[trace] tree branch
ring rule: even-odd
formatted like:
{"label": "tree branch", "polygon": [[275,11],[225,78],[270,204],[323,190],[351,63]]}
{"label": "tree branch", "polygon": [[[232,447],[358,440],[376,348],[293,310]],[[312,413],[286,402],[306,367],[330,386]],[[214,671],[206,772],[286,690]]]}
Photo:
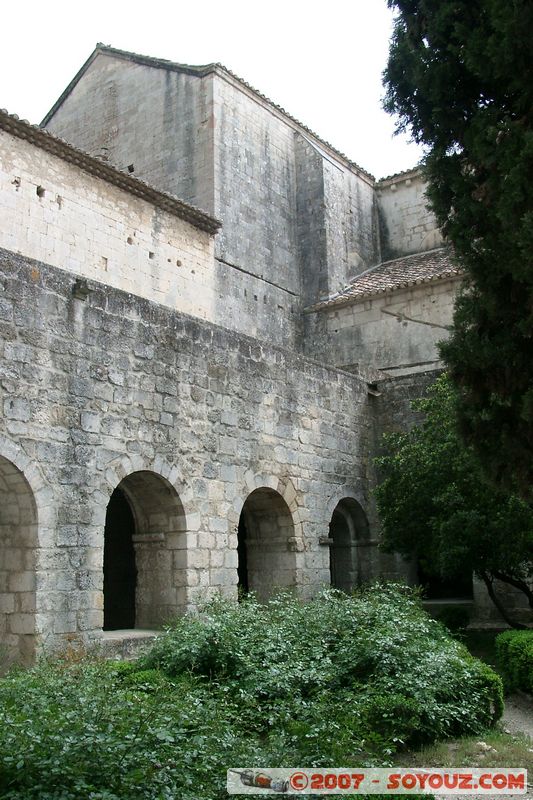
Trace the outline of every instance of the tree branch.
{"label": "tree branch", "polygon": [[529,602],[529,606],[533,609],[533,592],[525,581],[508,576],[498,571],[494,571],[493,574],[495,578],[516,588],[525,594]]}
{"label": "tree branch", "polygon": [[515,629],[524,629],[527,627],[521,623],[513,621],[509,616],[505,608],[495,594],[493,584],[493,579],[485,572],[481,572],[481,576],[486,586],[489,596],[503,618],[509,626]]}

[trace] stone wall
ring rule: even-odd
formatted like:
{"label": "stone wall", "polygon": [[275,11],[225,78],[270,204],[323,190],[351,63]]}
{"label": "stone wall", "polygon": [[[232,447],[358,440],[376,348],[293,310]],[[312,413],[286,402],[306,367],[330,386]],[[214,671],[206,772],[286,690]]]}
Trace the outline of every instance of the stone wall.
{"label": "stone wall", "polygon": [[441,246],[443,239],[432,212],[428,209],[428,203],[425,193],[426,185],[419,170],[413,170],[388,179],[384,179],[376,184],[377,201],[379,210],[382,256],[383,261],[406,255],[432,249]]}
{"label": "stone wall", "polygon": [[92,279],[141,296],[191,315],[288,346],[294,344],[297,312],[293,298],[283,293],[280,303],[277,290],[215,260],[213,236],[151,203],[101,179],[29,142],[0,130],[0,203],[2,218],[0,229],[0,246],[39,259],[79,276]]}
{"label": "stone wall", "polygon": [[[354,274],[379,261],[379,233],[373,179],[322,143],[270,102],[221,67],[193,68],[170,66],[156,60],[98,51],[82,76],[47,119],[46,128],[91,153],[102,153],[121,169],[133,165],[135,174],[157,187],[207,210],[222,220],[223,227],[215,243],[217,294],[225,299],[225,318],[215,320],[231,329],[244,304],[254,305],[254,319],[247,319],[248,331],[259,338],[296,346],[301,332],[299,313],[303,293],[305,305],[345,285]],[[315,239],[322,234],[325,242],[319,259],[314,252]]]}
{"label": "stone wall", "polygon": [[[134,543],[137,561],[137,618],[144,627],[157,626],[172,613],[191,607],[212,591],[237,596],[237,524],[247,497],[259,491],[259,501],[249,504],[251,540],[266,535],[264,558],[270,585],[295,585],[305,597],[330,580],[328,547],[319,544],[320,537],[327,537],[332,514],[341,499],[352,498],[367,513],[371,428],[366,385],[361,379],[91,280],[86,301],[73,295],[74,275],[3,250],[0,256],[0,386],[0,457],[5,468],[0,486],[11,498],[3,523],[11,531],[2,544],[7,572],[1,572],[4,607],[12,614],[28,610],[30,617],[12,618],[11,636],[22,628],[31,641],[33,621],[39,640],[99,638],[102,626],[102,568],[106,509],[111,495],[118,486],[129,501],[136,521]],[[10,543],[14,530],[24,531],[13,553]],[[15,484],[21,487],[21,503],[13,493]],[[288,565],[282,575],[278,569],[281,559]]]}
{"label": "stone wall", "polygon": [[446,338],[452,324],[454,298],[459,285],[459,278],[418,285],[385,294],[361,299],[338,308],[325,309],[306,314],[306,346],[308,354],[328,360],[340,368],[351,369],[355,366],[370,367],[395,375],[426,371],[439,366],[438,342]]}
{"label": "stone wall", "polygon": [[379,452],[379,441],[383,433],[404,431],[423,421],[423,415],[419,412],[415,412],[412,407],[412,402],[425,397],[428,389],[442,372],[442,369],[431,369],[413,374],[383,378],[375,382],[380,395],[374,398],[374,404],[377,438],[377,448]]}
{"label": "stone wall", "polygon": [[213,112],[213,74],[202,76],[146,66],[128,58],[119,58],[100,52],[87,68],[82,80],[76,83],[46,124],[47,129],[89,154],[104,158],[122,170],[132,166],[135,175],[163,191],[168,192],[210,213],[214,213]]}
{"label": "stone wall", "polygon": [[[292,132],[267,115],[267,128],[277,128],[282,134],[266,148],[254,122],[255,103],[245,116],[246,98],[235,93],[238,108],[232,109],[229,98],[222,98],[224,82],[213,71],[201,76],[139,63],[133,59],[112,57],[100,52],[48,122],[47,129],[93,155],[103,153],[110,163],[124,169],[132,164],[135,175],[153,185],[211,213],[220,213],[224,226],[215,243],[215,259],[207,282],[197,270],[193,277],[193,298],[210,306],[210,311],[197,316],[284,346],[295,345],[299,330],[299,273],[294,261],[295,248],[294,217],[286,208],[278,209],[279,202],[292,203],[295,189],[287,179],[293,160],[277,150],[284,135],[287,147],[292,147]],[[278,156],[269,170],[263,160],[270,150]],[[194,308],[175,307],[196,315]],[[235,125],[233,114],[243,114]],[[243,129],[248,139],[242,143]],[[144,288],[137,293],[147,296]],[[263,231],[264,219],[269,223]]]}

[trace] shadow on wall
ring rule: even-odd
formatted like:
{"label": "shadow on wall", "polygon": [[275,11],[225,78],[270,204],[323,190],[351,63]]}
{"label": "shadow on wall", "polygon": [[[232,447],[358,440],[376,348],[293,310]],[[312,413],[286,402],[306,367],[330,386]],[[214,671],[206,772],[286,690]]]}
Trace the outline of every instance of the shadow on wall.
{"label": "shadow on wall", "polygon": [[369,573],[366,563],[368,551],[369,533],[369,527],[367,517],[360,504],[354,498],[343,498],[334,509],[329,527],[330,567],[331,587],[350,593],[367,580]]}

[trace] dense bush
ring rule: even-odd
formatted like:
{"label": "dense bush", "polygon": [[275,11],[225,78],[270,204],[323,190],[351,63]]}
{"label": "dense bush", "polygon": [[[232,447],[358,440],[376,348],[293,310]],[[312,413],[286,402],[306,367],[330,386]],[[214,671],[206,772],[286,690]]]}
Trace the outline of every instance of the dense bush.
{"label": "dense bush", "polygon": [[496,650],[499,664],[503,675],[506,688],[510,691],[518,689],[533,694],[533,630],[507,631],[498,635],[496,639]]}
{"label": "dense bush", "polygon": [[197,617],[185,617],[157,640],[149,655],[131,665],[88,660],[79,664],[43,663],[28,671],[14,671],[0,682],[0,797],[9,800],[54,800],[136,798],[214,800],[225,797],[225,776],[228,766],[344,766],[384,765],[398,746],[450,735],[479,732],[501,714],[501,683],[491,670],[473,658],[419,607],[416,598],[402,588],[376,587],[353,599],[330,591],[306,605],[287,595],[260,606],[252,597],[238,606],[215,601]]}
{"label": "dense bush", "polygon": [[417,721],[409,731],[409,741],[477,730],[491,723],[501,712],[500,682],[492,672],[470,656],[462,646],[451,640],[444,628],[427,616],[409,590],[378,584],[354,599],[330,590],[306,605],[287,595],[281,595],[264,606],[252,599],[238,606],[215,603],[196,619],[183,618],[165,635],[159,638],[145,661],[146,666],[159,669],[171,677],[187,671],[207,679],[221,681],[240,695],[249,707],[259,704],[264,708],[287,702],[291,704],[357,687],[357,706],[353,711],[364,715],[364,708],[394,696],[409,701]]}

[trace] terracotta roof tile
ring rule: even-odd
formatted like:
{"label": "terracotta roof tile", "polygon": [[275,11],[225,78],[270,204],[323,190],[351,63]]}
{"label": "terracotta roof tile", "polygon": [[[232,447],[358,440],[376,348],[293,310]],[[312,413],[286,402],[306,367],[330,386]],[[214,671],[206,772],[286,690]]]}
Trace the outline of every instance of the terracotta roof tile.
{"label": "terracotta roof tile", "polygon": [[340,292],[322,300],[306,310],[311,311],[327,309],[350,304],[363,298],[392,292],[402,288],[461,275],[461,270],[455,262],[449,248],[440,248],[380,263],[358,276],[346,287]]}

